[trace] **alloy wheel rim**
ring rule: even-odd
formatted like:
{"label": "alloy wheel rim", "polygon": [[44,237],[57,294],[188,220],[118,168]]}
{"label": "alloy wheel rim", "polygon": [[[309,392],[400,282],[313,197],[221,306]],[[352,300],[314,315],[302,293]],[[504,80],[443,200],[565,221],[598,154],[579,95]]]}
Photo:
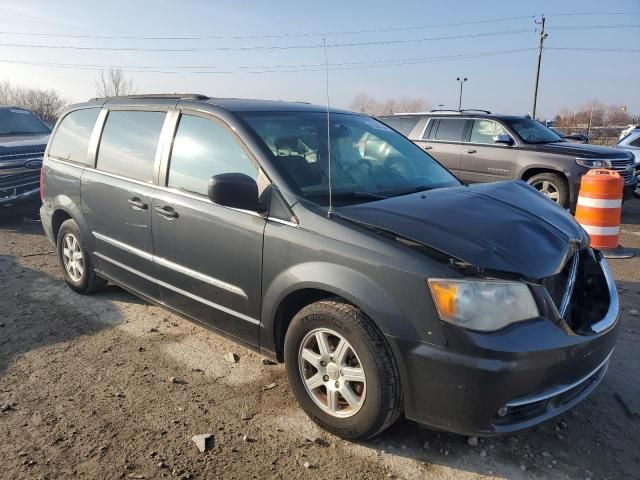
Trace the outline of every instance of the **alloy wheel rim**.
{"label": "alloy wheel rim", "polygon": [[301,343],[298,355],[299,370],[305,389],[315,404],[325,412],[335,417],[344,418],[353,416],[361,409],[366,397],[366,375],[361,362],[354,348],[343,336],[330,329],[323,328],[313,330],[306,335]]}
{"label": "alloy wheel rim", "polygon": [[75,282],[79,282],[82,278],[84,271],[84,260],[83,253],[78,240],[73,234],[68,233],[63,237],[62,244],[63,250],[62,252],[64,268],[71,279]]}
{"label": "alloy wheel rim", "polygon": [[556,203],[558,203],[560,198],[559,192],[556,186],[552,183],[546,180],[542,180],[544,181],[539,181],[532,184],[533,187],[540,193]]}

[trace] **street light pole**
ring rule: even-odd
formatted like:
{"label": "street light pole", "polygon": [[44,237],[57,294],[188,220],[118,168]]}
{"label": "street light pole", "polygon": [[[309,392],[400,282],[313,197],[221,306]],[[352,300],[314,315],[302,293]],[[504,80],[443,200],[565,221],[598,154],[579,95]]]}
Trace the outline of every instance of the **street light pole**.
{"label": "street light pole", "polygon": [[463,83],[467,81],[469,79],[466,77],[463,78],[457,77],[457,80],[460,84],[459,102],[459,106],[458,110],[461,111],[462,99]]}
{"label": "street light pole", "polygon": [[544,40],[549,36],[544,30],[545,26],[545,18],[542,14],[540,22],[535,22],[541,25],[539,44],[538,52],[537,67],[533,101],[533,106],[531,115],[534,120],[536,117],[537,99],[541,65],[542,53],[544,44]]}

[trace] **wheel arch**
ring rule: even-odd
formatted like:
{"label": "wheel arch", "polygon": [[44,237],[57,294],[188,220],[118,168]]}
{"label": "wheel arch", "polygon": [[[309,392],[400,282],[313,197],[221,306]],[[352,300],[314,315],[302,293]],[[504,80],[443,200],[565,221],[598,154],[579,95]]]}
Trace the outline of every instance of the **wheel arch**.
{"label": "wheel arch", "polygon": [[523,181],[527,181],[534,176],[539,174],[546,173],[555,174],[563,178],[568,187],[569,184],[568,177],[563,171],[552,168],[554,167],[542,166],[533,166],[528,168],[522,172],[520,177]]}
{"label": "wheel arch", "polygon": [[283,357],[284,338],[288,327],[297,312],[307,305],[324,298],[337,297],[355,306],[368,316],[383,334],[392,334],[393,323],[400,329],[404,322],[391,322],[390,317],[400,310],[383,288],[361,273],[341,265],[312,262],[295,266],[279,274],[270,284],[263,297],[261,332],[261,347],[274,353],[281,362]]}

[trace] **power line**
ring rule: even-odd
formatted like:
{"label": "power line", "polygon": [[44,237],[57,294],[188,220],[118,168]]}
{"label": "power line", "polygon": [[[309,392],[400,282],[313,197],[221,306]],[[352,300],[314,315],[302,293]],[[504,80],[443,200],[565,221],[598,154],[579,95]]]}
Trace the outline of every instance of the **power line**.
{"label": "power line", "polygon": [[[226,74],[249,73],[287,73],[324,71],[324,64],[277,65],[256,67],[244,66],[234,67],[238,70],[194,70],[198,68],[217,68],[204,66],[200,67],[191,66],[192,71],[178,70],[182,67],[169,67],[165,70],[160,67],[83,64],[68,64],[48,62],[35,62],[6,59],[0,59],[0,63],[18,64],[68,69],[74,69],[99,70],[107,68],[122,68],[129,72],[143,73],[192,74]],[[462,54],[430,57],[364,61],[356,62],[342,62],[329,64],[330,70],[347,70],[407,65],[462,59],[468,59],[530,51],[535,50],[535,48],[517,49],[480,52]],[[254,69],[246,71],[242,69]]]}
{"label": "power line", "polygon": [[533,18],[533,15],[522,15],[518,16],[503,17],[453,23],[431,24],[412,26],[369,29],[345,31],[337,31],[294,33],[260,34],[252,35],[233,35],[229,36],[219,35],[203,35],[153,36],[113,35],[85,34],[68,34],[10,31],[0,31],[1,35],[34,36],[60,38],[118,39],[133,40],[191,40],[224,39],[236,40],[247,39],[303,37],[317,37],[335,35],[347,35],[390,32],[413,31],[428,29],[504,22]]}
{"label": "power line", "polygon": [[576,51],[588,51],[599,52],[622,53],[636,53],[640,52],[640,49],[634,49],[612,48],[603,48],[593,47],[595,48],[587,47],[546,47],[547,50],[553,50]]}
{"label": "power line", "polygon": [[640,15],[640,11],[628,12],[595,12],[573,12],[551,13],[547,14],[547,17],[556,16],[607,16],[626,15],[624,16],[631,15]]}
{"label": "power line", "polygon": [[609,29],[632,28],[639,28],[640,24],[621,24],[617,25],[595,25],[573,26],[564,26],[548,27],[549,30],[581,30],[604,29]]}
{"label": "power line", "polygon": [[[239,47],[222,47],[178,49],[162,49],[135,47],[97,47],[61,45],[25,44],[5,43],[0,43],[0,47],[25,48],[56,49],[64,49],[98,51],[163,52],[182,52],[227,51],[272,50],[309,49],[320,48],[324,48],[323,43],[303,45],[299,44],[275,46],[269,46],[259,45]],[[374,46],[415,43],[434,41],[486,37],[527,33],[534,31],[530,29],[517,29],[504,31],[469,34],[443,36],[412,39],[402,39],[339,43],[327,44],[326,48],[337,48],[367,46]]]}
{"label": "power line", "polygon": [[[37,62],[9,59],[0,59],[0,63],[4,63],[70,69],[101,70],[115,68],[120,68],[129,72],[144,73],[154,73],[217,74],[299,72],[324,70],[324,63],[283,64],[267,65],[212,66],[208,65],[171,65],[164,67],[156,65],[87,64],[47,62]],[[330,70],[342,70],[362,68],[375,68],[389,66],[398,66],[462,59],[468,59],[538,50],[536,46],[527,48],[479,52],[460,54],[429,57],[414,57],[395,59],[381,59],[362,61],[329,63]],[[585,47],[545,47],[546,50],[570,51],[588,51],[614,53],[639,53],[640,49]],[[227,70],[218,70],[223,67]]]}

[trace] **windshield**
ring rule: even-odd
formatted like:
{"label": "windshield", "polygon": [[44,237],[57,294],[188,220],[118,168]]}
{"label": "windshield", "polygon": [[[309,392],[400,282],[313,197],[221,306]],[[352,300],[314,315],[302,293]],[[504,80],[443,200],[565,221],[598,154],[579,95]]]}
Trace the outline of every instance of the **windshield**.
{"label": "windshield", "polygon": [[505,121],[519,136],[525,143],[536,144],[540,144],[557,142],[561,142],[565,141],[562,137],[552,130],[535,120],[527,118],[519,118]]}
{"label": "windshield", "polygon": [[4,108],[0,110],[0,135],[48,134],[50,131],[49,127],[27,110],[19,108]]}
{"label": "windshield", "polygon": [[[333,200],[337,206],[368,201],[441,187],[456,186],[460,184],[454,176],[411,142],[382,123],[370,117],[347,114],[334,113],[330,115],[331,159],[331,172]],[[328,205],[329,168],[327,142],[327,114],[318,112],[285,112],[253,113],[249,112],[239,114],[260,137],[272,152],[274,166],[298,193],[321,205]]]}

